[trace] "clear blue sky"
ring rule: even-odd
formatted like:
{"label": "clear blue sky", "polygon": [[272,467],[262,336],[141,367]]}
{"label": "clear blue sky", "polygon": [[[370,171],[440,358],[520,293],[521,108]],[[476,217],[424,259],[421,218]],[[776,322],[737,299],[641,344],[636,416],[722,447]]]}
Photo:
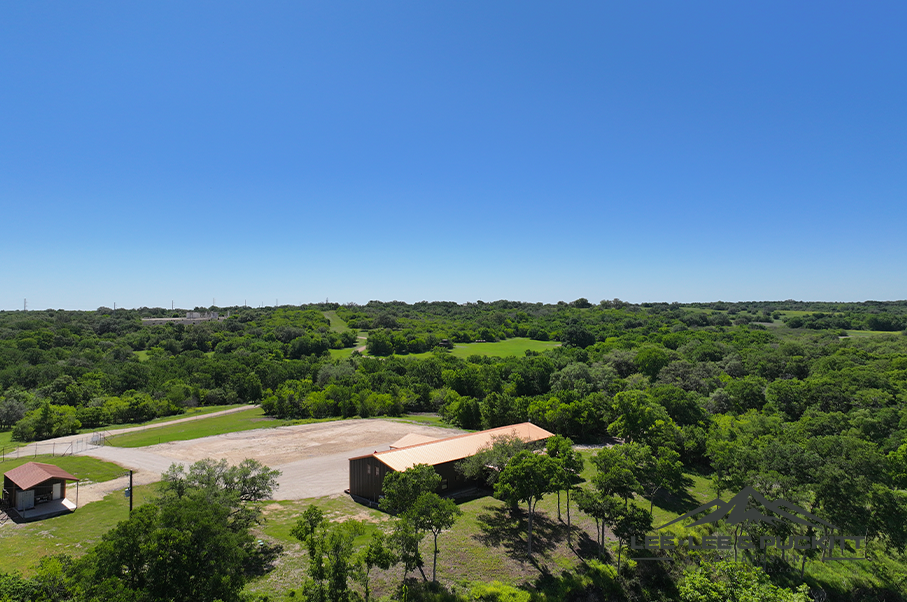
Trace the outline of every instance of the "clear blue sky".
{"label": "clear blue sky", "polygon": [[73,308],[210,305],[296,303],[320,301],[512,299],[549,302],[620,297],[630,301],[907,299],[907,5],[903,2],[229,2],[157,1],[126,2],[3,2],[0,14],[0,308]]}

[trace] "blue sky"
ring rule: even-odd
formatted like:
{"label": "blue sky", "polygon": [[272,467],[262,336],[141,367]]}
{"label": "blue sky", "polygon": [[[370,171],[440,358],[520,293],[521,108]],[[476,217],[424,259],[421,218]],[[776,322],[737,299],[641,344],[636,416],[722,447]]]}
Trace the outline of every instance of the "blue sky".
{"label": "blue sky", "polygon": [[0,308],[70,308],[222,305],[384,300],[557,300],[620,298],[631,301],[904,299],[907,240],[907,6],[902,2],[646,2],[180,2],[1,3],[0,21]]}

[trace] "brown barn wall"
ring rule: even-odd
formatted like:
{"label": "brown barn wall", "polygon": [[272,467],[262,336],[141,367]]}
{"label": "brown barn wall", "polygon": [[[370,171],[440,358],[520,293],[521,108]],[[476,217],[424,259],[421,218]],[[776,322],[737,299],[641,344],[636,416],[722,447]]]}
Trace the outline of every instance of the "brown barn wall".
{"label": "brown barn wall", "polygon": [[367,457],[350,460],[350,494],[358,496],[377,502],[382,492],[382,485],[384,476],[393,470],[372,456]]}
{"label": "brown barn wall", "polygon": [[[386,474],[394,471],[372,456],[369,456],[350,460],[350,494],[378,502],[382,493],[383,480]],[[439,495],[448,494],[458,490],[478,485],[477,481],[466,479],[456,471],[457,460],[434,466],[435,471],[442,477],[442,483],[436,491]]]}
{"label": "brown barn wall", "polygon": [[[34,492],[35,499],[35,503],[43,503],[45,496],[47,501],[52,500],[53,485],[57,483],[61,484],[61,499],[67,498],[67,480],[58,478],[52,478],[31,488]],[[16,507],[18,494],[23,490],[16,485],[8,478],[4,476],[4,490],[7,492],[8,498],[7,502],[10,507]]]}

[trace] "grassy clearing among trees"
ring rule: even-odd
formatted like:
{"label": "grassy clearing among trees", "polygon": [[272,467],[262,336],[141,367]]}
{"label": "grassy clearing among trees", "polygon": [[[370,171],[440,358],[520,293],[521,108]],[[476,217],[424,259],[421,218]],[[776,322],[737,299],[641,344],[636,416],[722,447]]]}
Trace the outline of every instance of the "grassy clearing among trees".
{"label": "grassy clearing among trees", "polygon": [[[526,351],[541,352],[560,346],[560,342],[552,341],[540,341],[522,337],[518,337],[495,342],[477,343],[464,343],[456,344],[450,352],[452,356],[465,359],[473,355],[492,357],[501,357],[524,356]],[[401,357],[422,358],[431,357],[431,352],[412,354]]]}
{"label": "grassy clearing among trees", "polygon": [[334,310],[323,311],[325,317],[329,320],[331,331],[341,333],[351,329],[344,320],[340,318]]}
{"label": "grassy clearing among trees", "polygon": [[264,428],[272,428],[291,424],[287,421],[266,417],[261,408],[254,408],[249,410],[208,418],[112,436],[107,439],[107,444],[116,447],[141,447],[174,441],[181,441],[234,432]]}

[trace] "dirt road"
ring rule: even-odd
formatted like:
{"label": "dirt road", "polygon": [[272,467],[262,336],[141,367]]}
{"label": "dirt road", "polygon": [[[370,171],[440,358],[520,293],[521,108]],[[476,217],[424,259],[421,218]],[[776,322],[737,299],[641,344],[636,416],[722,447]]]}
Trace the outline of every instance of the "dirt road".
{"label": "dirt road", "polygon": [[42,454],[65,455],[73,453],[79,453],[91,446],[102,436],[109,436],[164,427],[189,421],[200,420],[253,409],[260,406],[249,405],[206,414],[199,415],[152,424],[125,428],[102,430],[92,433],[85,433],[33,442],[21,447],[15,451],[15,456],[10,453],[10,457],[23,457]]}
{"label": "dirt road", "polygon": [[[271,467],[282,471],[275,499],[300,499],[340,493],[348,487],[349,475],[348,458],[388,449],[390,444],[410,432],[444,439],[464,431],[381,419],[355,419],[323,423],[238,432],[187,441],[172,442],[141,448],[102,447],[86,450],[83,454],[110,461],[135,471],[134,478],[136,485],[158,481],[161,474],[174,462],[188,464],[204,458],[225,459],[233,465],[246,458],[254,458]],[[80,494],[80,504],[100,499],[109,492],[124,488],[125,484],[112,481],[85,486]]]}

